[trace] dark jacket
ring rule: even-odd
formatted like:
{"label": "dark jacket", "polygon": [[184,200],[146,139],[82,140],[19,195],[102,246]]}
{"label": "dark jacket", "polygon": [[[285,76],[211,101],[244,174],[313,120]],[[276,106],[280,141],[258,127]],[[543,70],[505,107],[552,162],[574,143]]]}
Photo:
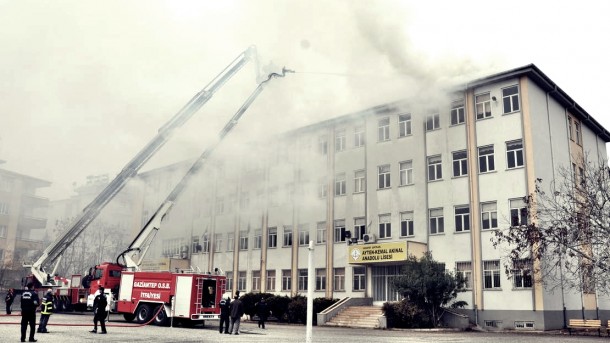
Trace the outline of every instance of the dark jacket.
{"label": "dark jacket", "polygon": [[230,314],[231,318],[235,318],[242,317],[244,313],[244,308],[243,304],[239,298],[236,298],[230,305]]}
{"label": "dark jacket", "polygon": [[21,295],[21,308],[23,313],[27,313],[25,312],[31,313],[35,313],[40,303],[38,294],[33,290],[25,290]]}
{"label": "dark jacket", "polygon": [[13,293],[9,291],[6,296],[5,298],[5,302],[8,304],[12,304],[14,300],[14,293]]}
{"label": "dark jacket", "polygon": [[105,311],[108,304],[106,295],[102,292],[96,296],[94,300],[93,307],[94,313],[99,313],[97,312]]}
{"label": "dark jacket", "polygon": [[263,301],[257,303],[257,313],[258,317],[264,320],[266,320],[269,314],[269,311],[267,303]]}
{"label": "dark jacket", "polygon": [[230,313],[231,305],[230,299],[221,299],[220,304],[219,302],[220,311],[220,315],[223,317],[228,317]]}

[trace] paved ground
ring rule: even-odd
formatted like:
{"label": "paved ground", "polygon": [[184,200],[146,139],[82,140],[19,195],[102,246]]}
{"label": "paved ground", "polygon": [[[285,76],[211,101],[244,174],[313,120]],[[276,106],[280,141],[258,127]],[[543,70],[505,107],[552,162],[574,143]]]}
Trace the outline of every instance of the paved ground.
{"label": "paved ground", "polygon": [[[288,325],[269,323],[266,330],[258,329],[256,322],[243,321],[240,336],[219,334],[216,327],[217,322],[208,321],[205,327],[186,328],[178,327],[137,326],[126,323],[117,315],[112,315],[107,335],[89,333],[92,328],[92,313],[84,314],[53,314],[48,327],[50,334],[35,334],[39,342],[67,343],[98,342],[245,342],[305,342],[306,328],[302,325]],[[441,342],[476,342],[513,343],[529,342],[544,343],[584,342],[610,342],[610,338],[591,336],[569,336],[555,332],[551,333],[496,333],[436,331],[396,330],[376,330],[326,327],[313,327],[313,342],[354,343]],[[20,334],[20,317],[1,315],[0,320],[0,342],[19,342]]]}

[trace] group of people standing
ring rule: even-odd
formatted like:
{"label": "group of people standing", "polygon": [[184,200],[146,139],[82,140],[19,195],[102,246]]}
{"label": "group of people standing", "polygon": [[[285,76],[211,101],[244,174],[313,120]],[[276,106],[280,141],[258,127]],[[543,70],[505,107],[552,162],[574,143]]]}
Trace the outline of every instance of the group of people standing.
{"label": "group of people standing", "polygon": [[[244,314],[244,306],[242,302],[239,298],[239,292],[237,292],[232,303],[230,297],[220,300],[219,306],[221,310],[220,317],[219,331],[222,335],[224,329],[224,333],[238,335],[241,319]],[[265,321],[267,320],[269,312],[267,305],[264,299],[262,299],[256,304],[259,321],[258,322],[258,327],[265,329]],[[229,319],[230,321],[230,327],[229,324]]]}
{"label": "group of people standing", "polygon": [[[47,290],[41,301],[32,283],[28,283],[25,290],[21,293],[21,342],[25,342],[28,325],[30,329],[29,338],[28,342],[36,342],[35,335],[36,313],[39,307],[41,315],[37,333],[49,333],[47,326],[50,317],[54,309],[54,298],[52,289]],[[97,333],[97,324],[100,323],[102,334],[106,334],[105,320],[108,312],[108,302],[103,287],[99,287],[99,292],[94,301],[94,329],[90,332]],[[12,307],[15,297],[14,289],[10,288],[5,298],[6,310],[7,315],[12,314]]]}

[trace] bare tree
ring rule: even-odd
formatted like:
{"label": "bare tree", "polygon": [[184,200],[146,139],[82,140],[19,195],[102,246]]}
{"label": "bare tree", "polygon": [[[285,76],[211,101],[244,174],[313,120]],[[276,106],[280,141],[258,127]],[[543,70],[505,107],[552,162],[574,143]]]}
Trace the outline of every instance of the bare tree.
{"label": "bare tree", "polygon": [[610,189],[610,171],[605,162],[592,163],[585,158],[581,164],[576,164],[569,168],[559,168],[556,180],[545,184],[542,179],[537,179],[535,192],[524,198],[526,205],[525,212],[517,215],[527,216],[527,223],[523,225],[512,225],[506,229],[498,230],[493,240],[494,246],[507,250],[507,260],[504,264],[507,273],[512,273],[516,270],[523,270],[526,263],[530,266],[529,270],[537,277],[534,281],[542,283],[548,288],[552,289],[559,286],[588,293],[599,292],[605,294],[610,294]]}

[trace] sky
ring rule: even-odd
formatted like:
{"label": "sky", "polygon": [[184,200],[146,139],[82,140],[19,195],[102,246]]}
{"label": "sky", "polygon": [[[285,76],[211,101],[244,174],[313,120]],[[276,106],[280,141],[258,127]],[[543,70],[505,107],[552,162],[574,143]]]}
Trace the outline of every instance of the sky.
{"label": "sky", "polygon": [[193,119],[150,162],[150,167],[195,157],[256,86],[256,70],[266,73],[286,67],[296,72],[272,81],[240,122],[240,129],[256,137],[282,131],[410,96],[425,96],[431,88],[451,85],[494,73],[534,63],[603,126],[610,129],[610,113],[606,110],[604,90],[610,75],[610,46],[608,42],[610,1],[378,1],[315,0],[133,1],[30,1],[0,0],[0,152],[1,168],[53,182],[39,193],[54,200],[71,196],[74,187],[85,183],[88,175],[108,174],[113,178],[181,107],[249,46],[257,46],[259,66],[252,62],[227,83]]}

